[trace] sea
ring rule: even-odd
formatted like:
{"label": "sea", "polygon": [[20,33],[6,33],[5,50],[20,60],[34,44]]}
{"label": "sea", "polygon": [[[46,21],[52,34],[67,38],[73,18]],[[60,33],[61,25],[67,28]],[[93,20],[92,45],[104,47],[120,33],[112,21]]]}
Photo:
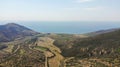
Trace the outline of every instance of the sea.
{"label": "sea", "polygon": [[82,34],[96,31],[103,30],[111,29],[116,28],[120,28],[120,22],[112,22],[110,21],[111,22],[106,21],[108,22],[98,21],[76,21],[78,22],[74,21],[65,21],[67,22],[63,21],[65,22],[61,21],[52,21],[54,22],[50,21],[18,21],[16,22],[12,21],[14,22],[10,22],[6,21],[8,22],[0,22],[0,24],[3,23],[1,24],[10,23],[17,23],[24,26],[29,28],[38,32],[45,33],[57,33],[72,34]]}

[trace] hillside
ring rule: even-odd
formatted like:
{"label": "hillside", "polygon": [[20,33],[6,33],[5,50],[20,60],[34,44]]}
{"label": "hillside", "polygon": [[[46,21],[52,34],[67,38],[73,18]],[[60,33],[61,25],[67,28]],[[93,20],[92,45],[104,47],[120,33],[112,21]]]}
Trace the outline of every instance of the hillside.
{"label": "hillside", "polygon": [[11,41],[17,38],[21,38],[25,36],[30,36],[38,34],[38,33],[32,30],[20,25],[13,23],[9,23],[5,25],[0,25],[0,42]]}
{"label": "hillside", "polygon": [[84,34],[90,36],[95,36],[101,34],[112,32],[113,32],[120,29],[120,28],[113,28],[113,29],[101,30],[93,32],[88,33]]}
{"label": "hillside", "polygon": [[[53,43],[57,46],[62,50],[62,55],[65,57],[73,57],[73,58],[68,60],[67,62],[66,60],[68,67],[71,67],[76,65],[80,66],[83,65],[83,67],[84,67],[85,63],[88,67],[92,66],[95,67],[110,67],[114,66],[119,67],[120,60],[119,62],[120,56],[120,30],[118,29],[119,30],[109,32],[107,33],[100,34],[92,37],[84,38],[71,38],[68,40],[62,40],[58,39]],[[99,66],[95,66],[96,63]],[[91,65],[92,64],[94,65]]]}
{"label": "hillside", "polygon": [[96,35],[93,36],[84,34],[56,34],[50,33],[40,34],[23,26],[17,24],[11,23],[8,24],[0,26],[0,67],[120,67],[120,29],[115,29],[107,30],[103,32],[100,31],[100,33]]}

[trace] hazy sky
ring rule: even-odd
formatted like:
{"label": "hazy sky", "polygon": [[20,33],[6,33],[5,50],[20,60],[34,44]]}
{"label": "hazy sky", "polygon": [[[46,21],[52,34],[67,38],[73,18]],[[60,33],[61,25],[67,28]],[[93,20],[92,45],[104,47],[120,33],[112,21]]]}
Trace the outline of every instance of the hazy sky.
{"label": "hazy sky", "polygon": [[120,21],[120,0],[0,0],[0,21],[9,20],[14,20],[31,21]]}

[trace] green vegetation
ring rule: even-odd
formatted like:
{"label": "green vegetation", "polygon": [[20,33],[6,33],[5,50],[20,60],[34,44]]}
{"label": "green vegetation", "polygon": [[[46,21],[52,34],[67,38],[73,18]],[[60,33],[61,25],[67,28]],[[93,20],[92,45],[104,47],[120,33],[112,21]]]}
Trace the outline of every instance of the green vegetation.
{"label": "green vegetation", "polygon": [[25,50],[21,49],[20,52],[21,55],[24,55],[25,54]]}
{"label": "green vegetation", "polygon": [[[72,56],[83,57],[96,56],[100,57],[101,56],[105,56],[103,57],[108,56],[114,56],[114,57],[120,53],[116,52],[118,53],[115,53],[116,49],[119,49],[118,45],[119,47],[120,45],[120,38],[119,34],[120,36],[120,32],[118,29],[117,31],[103,34],[98,35],[93,37],[85,38],[69,38],[69,40],[67,39],[68,40],[64,39],[58,39],[60,38],[56,39],[56,42],[55,40],[54,44],[59,47],[62,51],[62,55],[68,57]],[[116,54],[113,54],[114,53]]]}
{"label": "green vegetation", "polygon": [[119,49],[118,47],[117,52],[120,52],[120,48]]}
{"label": "green vegetation", "polygon": [[[13,35],[12,37],[14,41],[9,40],[10,39],[6,38],[8,40],[4,40],[4,38],[4,35],[3,38],[2,40],[0,35],[0,40],[4,42],[2,42],[0,42],[0,67],[66,67],[64,66],[69,67],[120,67],[120,30],[115,30],[117,31],[101,34],[100,35],[98,31],[97,33],[99,34],[90,36],[89,37],[84,35],[85,36],[80,35],[70,34],[50,34],[52,33],[44,34],[39,34],[33,31],[29,30],[26,31],[34,32],[33,33],[33,34],[25,31],[23,32],[22,32],[17,29],[14,29],[19,31],[16,33],[13,31],[11,34],[14,33],[16,34],[15,36],[15,41]],[[28,37],[27,35],[24,36],[23,34],[28,34],[31,35],[36,34],[38,35]],[[15,27],[22,28],[20,27],[18,25],[14,27],[17,28]],[[22,38],[17,37],[17,36],[24,37]],[[3,41],[10,41],[12,41],[11,42],[6,42]],[[4,34],[6,35],[10,36],[8,34]],[[22,34],[18,34],[17,33],[22,33]],[[24,29],[25,28],[21,29],[24,30]],[[16,40],[16,37],[18,38]],[[3,34],[2,32],[1,34]]]}
{"label": "green vegetation", "polygon": [[12,53],[8,54],[10,53],[3,52],[1,53],[0,58],[0,66],[5,67],[36,67],[37,66],[44,67],[45,61],[45,57],[43,53],[43,52],[37,50],[31,49],[29,47],[30,44],[26,44],[26,40],[21,40],[21,42],[20,40],[18,44],[18,41],[16,46],[16,44],[14,45]]}
{"label": "green vegetation", "polygon": [[104,64],[97,62],[96,63],[94,66],[97,67],[109,67]]}
{"label": "green vegetation", "polygon": [[[56,36],[54,44],[55,45],[61,49],[62,53],[63,56],[66,57],[74,57],[82,59],[87,58],[88,58],[87,62],[88,60],[89,62],[89,58],[99,58],[101,61],[102,62],[103,60],[100,59],[107,58],[109,59],[105,60],[104,61],[106,62],[103,63],[107,63],[109,64],[107,65],[104,64],[99,62],[95,62],[97,63],[93,65],[97,65],[92,67],[108,67],[106,66],[110,67],[108,65],[118,66],[119,66],[120,61],[117,60],[120,60],[120,47],[119,49],[120,43],[120,30],[115,30],[117,31],[101,34],[99,35],[86,38],[79,38],[71,37],[67,38],[68,36],[61,37],[59,34],[57,39],[57,36]],[[73,61],[70,61],[68,64],[69,67],[69,63],[73,64]],[[75,60],[74,62],[76,62]]]}
{"label": "green vegetation", "polygon": [[48,48],[43,47],[39,46],[35,46],[35,48],[45,51],[49,50],[48,49]]}

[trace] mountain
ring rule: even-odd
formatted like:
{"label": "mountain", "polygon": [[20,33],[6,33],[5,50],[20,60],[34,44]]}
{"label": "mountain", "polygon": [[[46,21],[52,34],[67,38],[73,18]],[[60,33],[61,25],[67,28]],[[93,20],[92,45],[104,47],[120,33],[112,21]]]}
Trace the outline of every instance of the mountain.
{"label": "mountain", "polygon": [[[13,23],[8,23],[10,24],[2,25],[0,27],[0,67],[120,67],[120,29],[115,29],[103,30],[95,32],[94,32],[90,35],[89,36],[84,34],[79,35],[77,34],[53,34],[49,33],[45,34],[39,34],[36,32],[23,26]],[[30,37],[27,36],[32,36]],[[19,38],[21,39],[18,39]]]}
{"label": "mountain", "polygon": [[96,35],[97,36],[92,36],[91,38],[91,36],[87,38],[75,38],[71,37],[66,39],[64,39],[65,37],[64,35],[64,38],[60,39],[60,37],[56,39],[55,43],[54,41],[54,45],[55,45],[60,48],[62,52],[61,54],[65,57],[70,57],[66,62],[66,66],[70,67],[74,66],[79,67],[113,67],[117,66],[115,67],[120,67],[119,62],[120,64],[120,29],[119,29],[112,31]]}
{"label": "mountain", "polygon": [[88,33],[85,35],[91,36],[95,36],[101,34],[112,32],[120,29],[120,28],[115,28],[113,29],[101,30],[93,32]]}
{"label": "mountain", "polygon": [[38,34],[38,33],[32,30],[20,25],[13,23],[9,23],[5,25],[0,25],[0,42],[4,42],[13,40],[17,38],[21,38],[26,36],[30,36]]}
{"label": "mountain", "polygon": [[[64,53],[61,53],[65,56],[78,56],[87,55],[88,57],[89,53],[93,52],[91,51],[95,52],[92,50],[94,50],[98,51],[95,53],[99,56],[100,55],[96,53],[99,53],[99,51],[104,50],[109,53],[110,52],[112,52],[111,48],[112,49],[114,49],[115,50],[120,48],[119,45],[120,47],[120,29],[117,30],[113,31],[104,33],[102,34],[97,35],[92,37],[82,38],[77,38],[71,37],[69,38],[66,36],[64,36],[64,38],[61,37],[61,40],[60,37],[56,38],[56,42],[55,40],[54,44],[59,47],[62,51]],[[81,51],[79,50],[83,49],[84,50],[83,53],[84,53],[83,55]],[[66,37],[68,38],[66,39],[64,39]],[[94,55],[95,54],[91,55],[94,56]],[[89,52],[88,51],[89,49]],[[84,52],[85,51],[87,52]]]}

